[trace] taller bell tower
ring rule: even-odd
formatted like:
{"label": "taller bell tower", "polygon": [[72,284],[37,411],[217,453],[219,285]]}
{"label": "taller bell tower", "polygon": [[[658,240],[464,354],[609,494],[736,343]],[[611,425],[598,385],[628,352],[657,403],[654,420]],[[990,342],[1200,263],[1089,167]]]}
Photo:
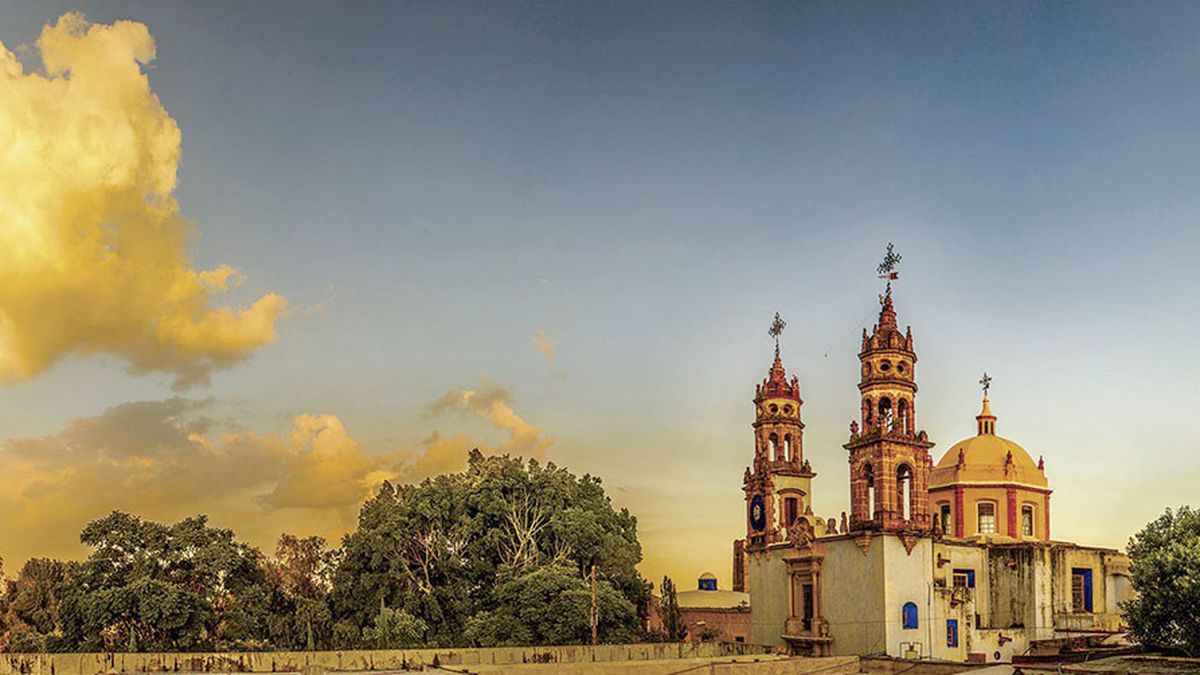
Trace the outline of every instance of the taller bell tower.
{"label": "taller bell tower", "polygon": [[879,271],[888,281],[885,294],[881,296],[879,320],[870,333],[863,331],[860,353],[860,420],[851,424],[850,440],[843,447],[849,451],[851,499],[850,530],[919,533],[931,532],[932,524],[928,495],[931,443],[924,431],[917,431],[915,398],[918,389],[915,378],[916,357],[911,329],[900,332],[892,297],[891,281],[898,277],[894,269],[899,260],[889,243],[888,256]]}
{"label": "taller bell tower", "polygon": [[753,429],[755,453],[752,466],[746,469],[743,486],[746,503],[747,527],[746,548],[754,548],[785,540],[790,525],[810,512],[811,479],[815,476],[803,455],[801,408],[803,403],[797,377],[788,378],[779,354],[779,336],[786,325],[777,313],[769,334],[776,339],[775,358],[766,378],[756,388]]}

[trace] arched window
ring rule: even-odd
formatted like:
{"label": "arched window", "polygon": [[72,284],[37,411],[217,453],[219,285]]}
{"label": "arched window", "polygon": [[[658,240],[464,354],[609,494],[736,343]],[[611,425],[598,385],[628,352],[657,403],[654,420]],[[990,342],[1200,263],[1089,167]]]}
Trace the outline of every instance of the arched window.
{"label": "arched window", "polygon": [[918,609],[916,604],[912,602],[906,602],[902,608],[902,613],[903,629],[918,629]]}
{"label": "arched window", "polygon": [[792,443],[792,438],[790,434],[786,434],[784,438],[784,452],[785,456],[788,461],[794,461],[795,459]]}
{"label": "arched window", "polygon": [[977,507],[977,532],[981,534],[996,533],[996,526],[995,514],[996,508],[995,503],[991,502],[978,502]]}
{"label": "arched window", "polygon": [[1021,513],[1021,534],[1024,536],[1034,536],[1034,506],[1027,504],[1022,506]]}
{"label": "arched window", "polygon": [[874,517],[875,507],[875,494],[876,490],[873,467],[868,463],[864,465],[863,471],[867,490],[867,511],[866,518],[870,519]]}
{"label": "arched window", "polygon": [[873,420],[873,405],[870,397],[865,397],[863,400],[863,422],[864,428],[869,427]]}
{"label": "arched window", "polygon": [[878,417],[879,423],[885,431],[890,431],[893,421],[893,413],[891,400],[887,397],[883,397],[879,400],[878,409]]}
{"label": "arched window", "polygon": [[905,464],[901,464],[897,469],[897,498],[898,502],[896,512],[902,516],[905,520],[911,519],[913,509],[912,472],[909,466]]}
{"label": "arched window", "polygon": [[952,532],[952,509],[950,503],[942,503],[940,506],[940,524],[941,530],[944,535],[950,535]]}
{"label": "arched window", "polygon": [[769,435],[769,453],[768,457],[771,459],[780,459],[779,455],[780,451],[778,443],[778,438],[776,434],[773,433]]}

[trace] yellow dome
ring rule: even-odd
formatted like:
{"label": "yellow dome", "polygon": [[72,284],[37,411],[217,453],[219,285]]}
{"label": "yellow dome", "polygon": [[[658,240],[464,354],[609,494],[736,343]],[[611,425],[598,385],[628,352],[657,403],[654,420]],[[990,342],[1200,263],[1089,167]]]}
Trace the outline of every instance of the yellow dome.
{"label": "yellow dome", "polygon": [[1049,486],[1044,473],[1020,445],[1008,439],[995,435],[995,419],[985,398],[981,414],[977,417],[979,432],[976,436],[962,440],[951,447],[942,457],[931,474],[930,488],[957,483],[969,482],[1018,483],[1043,487]]}

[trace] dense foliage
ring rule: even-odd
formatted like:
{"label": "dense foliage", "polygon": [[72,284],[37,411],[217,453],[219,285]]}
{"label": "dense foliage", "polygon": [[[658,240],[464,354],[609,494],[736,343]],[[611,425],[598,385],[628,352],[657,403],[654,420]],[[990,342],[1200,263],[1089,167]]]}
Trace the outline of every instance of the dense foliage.
{"label": "dense foliage", "polygon": [[[649,587],[634,568],[641,557],[634,516],[613,509],[598,479],[585,475],[582,479],[552,465],[526,464],[504,457],[485,457],[475,451],[464,473],[439,476],[417,485],[385,486],[362,509],[358,529],[343,541],[343,558],[334,576],[332,599],[335,614],[348,626],[368,626],[381,606],[401,609],[427,623],[424,642],[437,645],[558,644],[590,641],[590,568],[596,565],[600,641],[628,640],[634,636],[649,598]],[[554,628],[541,625],[548,617],[558,625]]]}
{"label": "dense foliage", "polygon": [[1174,513],[1169,509],[1132,538],[1129,543],[1133,587],[1137,594],[1122,606],[1129,624],[1131,636],[1140,643],[1147,646],[1180,650],[1191,656],[1200,655],[1200,512],[1185,506]]}
{"label": "dense foliage", "polygon": [[87,525],[80,539],[93,550],[84,561],[29,560],[14,578],[5,580],[0,598],[0,651],[177,651],[204,650],[398,648],[424,645],[447,646],[584,643],[590,641],[593,594],[596,602],[598,639],[607,643],[641,638],[650,587],[635,570],[641,556],[634,516],[614,509],[596,477],[576,477],[560,467],[472,453],[467,471],[396,488],[387,483],[362,507],[358,527],[332,551],[321,538],[283,535],[272,558],[237,540],[232,531],[210,527],[202,515],[167,526],[117,512]]}

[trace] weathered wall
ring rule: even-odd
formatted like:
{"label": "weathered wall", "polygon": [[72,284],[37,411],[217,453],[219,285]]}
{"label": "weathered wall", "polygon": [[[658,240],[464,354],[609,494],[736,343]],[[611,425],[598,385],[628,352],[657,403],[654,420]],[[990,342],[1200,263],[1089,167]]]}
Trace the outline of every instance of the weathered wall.
{"label": "weathered wall", "polygon": [[[975,573],[976,586],[969,594],[975,603],[973,613],[980,613],[980,618],[985,620],[988,615],[990,586],[987,571],[987,551],[984,547],[969,543],[944,542],[934,543],[933,550],[932,571],[935,584],[947,588],[953,588],[953,569],[973,569]],[[945,561],[940,567],[936,564],[939,559]]]}
{"label": "weathered wall", "polygon": [[859,672],[880,675],[898,675],[902,673],[906,675],[951,675],[986,666],[945,661],[941,662],[935,661],[916,662],[909,660],[890,657],[861,657],[859,661]]}
{"label": "weathered wall", "polygon": [[767,550],[748,553],[746,561],[752,607],[750,618],[750,642],[757,644],[766,644],[780,646],[785,644],[781,637],[790,610],[787,567],[783,559],[783,550]]}
{"label": "weathered wall", "polygon": [[829,623],[832,653],[836,655],[853,655],[883,653],[887,648],[886,633],[881,619],[883,615],[883,547],[880,536],[874,536],[865,556],[852,537],[825,540],[825,559],[822,566],[822,595],[825,618]]}
{"label": "weathered wall", "polygon": [[694,642],[699,640],[702,633],[707,630],[719,631],[718,640],[736,642],[752,642],[750,635],[750,627],[751,608],[681,608],[682,619],[688,628],[687,642]]}
{"label": "weathered wall", "polygon": [[[1109,586],[1114,584],[1118,575],[1109,573],[1125,569],[1127,558],[1115,550],[1083,547],[1070,544],[1055,544],[1051,554],[1052,568],[1051,595],[1054,614],[1054,627],[1058,630],[1117,630],[1122,622],[1116,602],[1119,598],[1115,590],[1110,593]],[[1075,612],[1072,607],[1071,578],[1073,568],[1084,568],[1092,570],[1093,585],[1092,590],[1093,612]]]}
{"label": "weathered wall", "polygon": [[1033,626],[1036,606],[1034,575],[1034,549],[1027,547],[995,547],[988,550],[989,583],[990,588],[988,620],[985,625],[990,628],[1023,628],[1027,625]]}
{"label": "weathered wall", "polygon": [[825,675],[853,675],[859,672],[858,657],[799,658],[762,656],[713,659],[691,659],[664,661],[617,662],[584,664],[570,664],[515,666],[473,667],[470,672],[485,675],[503,673],[517,673],[566,675],[799,675],[810,673]]}
{"label": "weathered wall", "polygon": [[152,653],[122,654],[0,654],[0,675],[46,675],[163,672],[228,672],[245,673],[270,672],[316,674],[329,672],[413,669],[438,664],[451,666],[533,664],[570,664],[728,656],[771,652],[767,647],[725,643],[687,644],[669,643],[647,644],[469,649],[426,649],[370,651],[226,653],[222,654]]}

